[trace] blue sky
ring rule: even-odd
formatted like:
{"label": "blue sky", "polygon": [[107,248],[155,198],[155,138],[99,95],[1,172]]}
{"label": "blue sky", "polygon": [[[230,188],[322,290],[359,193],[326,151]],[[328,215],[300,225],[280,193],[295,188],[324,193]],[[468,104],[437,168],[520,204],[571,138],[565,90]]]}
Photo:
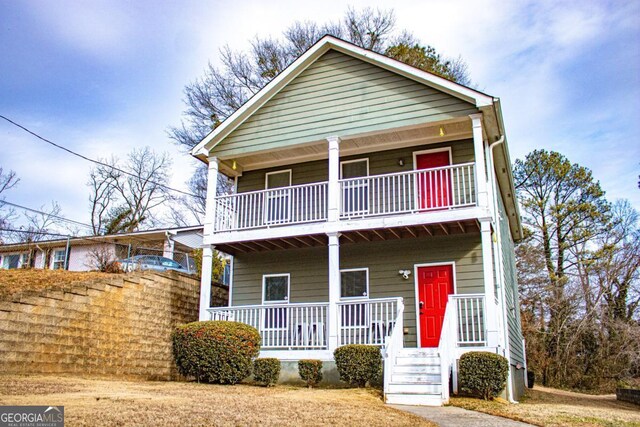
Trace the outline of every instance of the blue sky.
{"label": "blue sky", "polygon": [[[0,1],[0,112],[46,137],[92,157],[124,156],[132,147],[150,145],[156,150],[169,152],[173,159],[173,186],[182,188],[196,163],[171,143],[165,129],[180,122],[184,85],[200,76],[208,61],[217,64],[219,49],[225,45],[244,50],[253,36],[277,36],[296,19],[323,22],[340,19],[348,6],[394,8],[399,29],[407,29],[448,56],[461,56],[467,61],[473,81],[483,91],[501,98],[512,159],[521,158],[536,147],[560,151],[572,161],[591,168],[611,199],[627,198],[640,210],[640,190],[636,187],[640,170],[640,2],[554,1],[373,1],[271,2],[238,0],[234,2],[198,1]],[[57,199],[65,216],[86,223],[89,219],[87,176],[91,165],[47,146],[1,120],[0,125],[0,166],[17,171],[21,185],[7,195],[7,200],[36,208]]]}

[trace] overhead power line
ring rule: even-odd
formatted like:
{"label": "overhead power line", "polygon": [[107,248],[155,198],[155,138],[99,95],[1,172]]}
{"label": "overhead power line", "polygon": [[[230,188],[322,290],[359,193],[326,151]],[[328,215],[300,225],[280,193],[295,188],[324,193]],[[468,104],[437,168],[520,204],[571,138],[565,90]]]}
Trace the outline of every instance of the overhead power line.
{"label": "overhead power line", "polygon": [[[117,167],[85,156],[43,137],[20,124],[0,114],[0,118],[1,118],[13,125],[49,144],[70,154],[92,163],[107,167],[132,177],[137,178],[138,176]],[[166,189],[175,192],[197,198],[204,199],[202,196],[196,195],[182,190],[176,189],[155,181],[147,181],[150,183]]]}
{"label": "overhead power line", "polygon": [[73,236],[65,234],[54,233],[41,231],[34,230],[30,230],[5,228],[0,228],[0,231],[13,232],[32,234],[46,235],[64,237],[73,237]]}
{"label": "overhead power line", "polygon": [[75,224],[79,225],[93,229],[91,225],[73,220],[60,216],[38,210],[20,205],[4,200],[0,200],[0,205],[7,205],[11,206],[31,212],[48,216],[49,217]]}

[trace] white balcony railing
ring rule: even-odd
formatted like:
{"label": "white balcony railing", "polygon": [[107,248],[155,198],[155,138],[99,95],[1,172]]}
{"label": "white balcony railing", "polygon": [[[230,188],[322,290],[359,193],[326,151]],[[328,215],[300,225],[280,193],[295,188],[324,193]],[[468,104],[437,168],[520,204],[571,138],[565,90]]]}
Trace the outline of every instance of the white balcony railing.
{"label": "white balcony railing", "polygon": [[328,303],[299,303],[295,304],[267,305],[257,305],[219,308],[212,308],[208,310],[210,314],[210,320],[224,320],[241,322],[254,327],[259,331],[262,338],[262,348],[269,349],[279,348],[284,349],[326,349],[328,340],[326,327],[327,323]]}
{"label": "white balcony railing", "polygon": [[471,206],[476,204],[474,162],[450,166],[405,172],[354,178],[340,180],[341,190],[341,218],[347,218],[419,212]]}
{"label": "white balcony railing", "polygon": [[327,220],[327,182],[315,183],[220,196],[215,198],[216,210],[216,217],[214,221],[214,231],[229,231],[290,224],[306,223]]}
{"label": "white balcony railing", "polygon": [[398,313],[402,306],[402,298],[387,298],[383,299],[376,299],[338,302],[339,323],[338,346],[350,344],[361,344],[382,346],[385,342],[385,338],[391,335],[394,329],[398,317]]}
{"label": "white balcony railing", "polygon": [[[445,167],[339,180],[340,190],[340,218],[360,218],[374,216],[424,212],[472,206],[476,204],[475,163],[464,163]],[[220,196],[215,198],[216,214],[214,221],[215,232],[241,230],[315,222],[327,220],[327,212],[328,182],[321,182]]]}

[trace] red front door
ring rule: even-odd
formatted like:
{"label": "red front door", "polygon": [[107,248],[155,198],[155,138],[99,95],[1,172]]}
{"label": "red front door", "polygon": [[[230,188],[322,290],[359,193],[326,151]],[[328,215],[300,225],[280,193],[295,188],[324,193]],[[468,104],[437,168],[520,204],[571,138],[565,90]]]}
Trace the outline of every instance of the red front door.
{"label": "red front door", "polygon": [[418,308],[419,309],[420,343],[420,347],[438,347],[449,294],[453,294],[453,269],[451,265],[418,267],[418,295],[419,299]]}
{"label": "red front door", "polygon": [[450,165],[449,151],[439,151],[435,152],[416,155],[416,170],[425,170],[416,175],[418,186],[419,208],[423,209],[444,208],[449,206],[450,202],[450,181],[449,170],[438,169],[432,170],[431,169]]}

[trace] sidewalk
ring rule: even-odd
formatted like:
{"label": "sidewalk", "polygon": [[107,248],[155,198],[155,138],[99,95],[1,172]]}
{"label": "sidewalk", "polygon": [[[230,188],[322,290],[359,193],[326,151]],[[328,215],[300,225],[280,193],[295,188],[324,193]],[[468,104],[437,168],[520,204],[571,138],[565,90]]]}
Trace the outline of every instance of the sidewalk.
{"label": "sidewalk", "polygon": [[387,405],[396,409],[415,414],[435,423],[442,427],[457,427],[462,426],[467,427],[526,427],[532,425],[517,421],[451,406],[436,407],[401,405]]}

